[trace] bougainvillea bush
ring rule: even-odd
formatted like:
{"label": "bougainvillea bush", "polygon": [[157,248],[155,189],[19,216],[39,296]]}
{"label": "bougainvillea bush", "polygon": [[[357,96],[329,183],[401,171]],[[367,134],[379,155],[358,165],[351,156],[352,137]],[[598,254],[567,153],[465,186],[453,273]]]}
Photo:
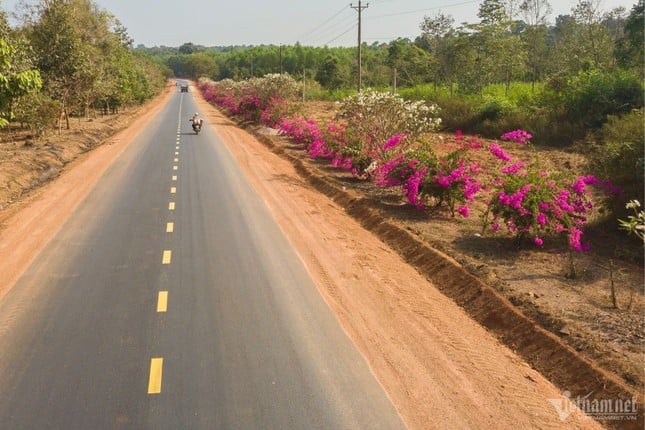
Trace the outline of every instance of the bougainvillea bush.
{"label": "bougainvillea bush", "polygon": [[428,144],[420,144],[416,150],[404,152],[381,162],[374,171],[376,185],[389,187],[400,186],[409,203],[420,209],[426,208],[430,202],[434,207],[447,206],[453,216],[457,204],[461,205],[457,210],[463,217],[468,217],[471,213],[467,202],[473,202],[476,194],[481,187],[478,180],[479,168],[477,164],[468,162],[464,150],[456,150],[442,156],[436,154]]}
{"label": "bougainvillea bush", "polygon": [[226,109],[228,114],[241,117],[248,121],[256,122],[273,127],[279,125],[283,116],[289,115],[289,108],[287,102],[294,99],[301,90],[301,84],[288,75],[284,74],[271,74],[260,78],[253,78],[238,82],[228,79],[216,82],[208,79],[200,79],[198,87],[206,100]]}
{"label": "bougainvillea bush", "polygon": [[[535,153],[533,163],[522,161],[514,161],[498,144],[492,143],[488,148],[491,154],[500,161],[499,174],[492,179],[489,185],[488,205],[484,217],[484,223],[491,231],[496,232],[503,228],[519,241],[528,237],[538,246],[543,246],[545,237],[560,234],[566,234],[571,248],[576,251],[587,251],[590,245],[582,240],[583,228],[594,208],[590,186],[609,193],[619,192],[609,183],[598,179],[592,175],[574,177],[564,173],[550,173],[539,169],[540,162]],[[501,139],[523,144],[528,144],[532,136],[520,129],[503,135]]]}
{"label": "bougainvillea bush", "polygon": [[[542,246],[548,238],[565,235],[572,250],[581,251],[589,249],[589,245],[583,238],[583,229],[594,208],[592,188],[611,193],[619,192],[608,183],[591,175],[579,176],[543,171],[535,150],[530,161],[512,158],[499,141],[485,145],[478,139],[466,138],[457,132],[452,149],[447,143],[434,143],[435,147],[424,141],[424,135],[437,130],[441,123],[436,106],[418,102],[409,102],[394,94],[366,91],[345,99],[340,103],[337,118],[324,124],[291,114],[289,101],[297,92],[297,84],[289,77],[281,74],[241,82],[201,80],[199,86],[206,100],[222,107],[230,114],[275,128],[305,150],[311,157],[326,159],[334,166],[350,171],[356,176],[372,179],[377,186],[399,188],[408,203],[421,210],[446,207],[452,215],[470,216],[474,208],[483,208],[484,230],[494,234],[504,231],[519,242],[528,238],[537,246]],[[500,140],[530,147],[533,135],[519,128],[502,135]],[[485,151],[494,158],[496,167],[484,169],[480,164],[471,162],[473,151]]]}

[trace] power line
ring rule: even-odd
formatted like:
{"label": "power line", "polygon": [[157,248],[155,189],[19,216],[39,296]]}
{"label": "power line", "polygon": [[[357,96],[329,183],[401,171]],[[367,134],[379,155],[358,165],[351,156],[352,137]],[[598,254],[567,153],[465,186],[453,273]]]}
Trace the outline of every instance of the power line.
{"label": "power line", "polygon": [[328,26],[324,29],[314,36],[309,38],[309,40],[321,41],[335,36],[339,32],[345,30],[350,23],[353,25],[354,17],[351,15],[347,15],[342,19]]}
{"label": "power line", "polygon": [[316,31],[331,21],[339,15],[346,11],[346,7],[343,7],[337,12],[332,16],[317,26],[301,35],[298,37],[299,39],[308,36]]}
{"label": "power line", "polygon": [[357,24],[353,24],[351,27],[337,36],[325,43],[325,45],[327,45],[341,37],[351,31],[357,27]]}
{"label": "power line", "polygon": [[[466,5],[480,2],[480,0],[472,0],[474,1],[469,1],[444,5],[431,8],[419,9],[410,11],[400,12],[389,14],[379,15],[375,16],[371,16],[371,19],[387,17],[398,16],[402,15],[415,14],[420,12],[424,12],[453,7]],[[388,0],[381,0],[386,1]]]}

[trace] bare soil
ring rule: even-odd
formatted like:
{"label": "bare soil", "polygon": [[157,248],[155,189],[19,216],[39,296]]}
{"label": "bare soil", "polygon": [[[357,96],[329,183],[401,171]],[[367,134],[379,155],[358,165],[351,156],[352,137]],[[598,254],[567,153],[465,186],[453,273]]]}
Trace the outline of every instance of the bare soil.
{"label": "bare soil", "polygon": [[[566,337],[578,336],[592,346],[594,338],[606,334],[618,348],[636,343],[632,356],[617,355],[628,369],[633,363],[642,373],[642,293],[639,287],[632,300],[632,311],[609,309],[600,274],[570,282],[561,276],[562,258],[556,249],[540,250],[514,249],[502,239],[489,239],[473,236],[478,229],[464,221],[457,222],[447,215],[429,217],[409,209],[393,196],[374,194],[369,185],[307,159],[301,150],[272,135],[273,150],[202,101],[200,107],[269,207],[318,284],[320,291],[362,353],[410,429],[494,428],[498,429],[601,428],[599,424],[576,410],[563,421],[549,399],[562,399],[563,387],[557,387],[466,313],[467,303],[459,306],[440,291],[442,286],[432,282],[389,245],[354,218],[365,206],[352,209],[347,200],[335,201],[317,191],[298,165],[283,156],[293,152],[306,166],[323,172],[317,178],[330,177],[359,200],[366,196],[387,206],[378,208],[378,214],[387,213],[393,227],[402,226],[421,244],[427,241],[447,254],[431,260],[452,268],[441,281],[451,281],[456,267],[465,267],[518,302],[531,304],[538,319],[556,318],[570,325]],[[137,127],[109,134],[126,126],[138,112],[133,112],[101,127],[99,120],[84,125],[88,130],[26,147],[17,140],[0,142],[1,161],[1,181],[0,239],[0,297],[11,286],[33,258],[54,234],[102,173],[136,135]],[[172,93],[174,87],[141,111],[138,127],[144,127]],[[596,310],[602,310],[596,328],[577,325],[576,317]],[[640,341],[610,333],[630,326]],[[589,255],[578,261],[579,267],[592,267],[594,255]],[[621,306],[625,306],[627,287],[622,286]],[[389,223],[380,223],[372,229],[385,228]],[[462,278],[468,287],[474,278]],[[441,267],[435,267],[433,273],[441,273]]]}

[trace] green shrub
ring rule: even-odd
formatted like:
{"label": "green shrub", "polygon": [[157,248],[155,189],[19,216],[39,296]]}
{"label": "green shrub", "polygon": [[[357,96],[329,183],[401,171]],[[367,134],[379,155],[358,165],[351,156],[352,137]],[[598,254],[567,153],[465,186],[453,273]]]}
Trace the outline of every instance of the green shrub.
{"label": "green shrub", "polygon": [[442,127],[446,130],[454,131],[461,130],[465,132],[469,132],[473,131],[477,122],[475,105],[471,102],[465,99],[456,97],[439,97],[436,104],[440,107],[442,114]]}
{"label": "green shrub", "polygon": [[643,181],[645,170],[644,156],[645,152],[645,146],[643,110],[637,110],[622,116],[609,116],[607,122],[600,131],[599,138],[593,147],[590,158],[590,166],[595,175],[609,180],[614,184],[620,187],[622,191],[620,195],[612,197],[607,201],[609,209],[617,216],[626,216],[625,205],[629,200],[634,199],[641,201],[645,200],[644,196]]}
{"label": "green shrub", "polygon": [[62,106],[60,102],[51,98],[43,93],[36,93],[20,98],[15,108],[15,120],[23,124],[27,124],[36,135],[40,136],[56,126],[60,116]]}
{"label": "green shrub", "polygon": [[555,121],[566,120],[573,124],[580,123],[582,131],[589,129],[599,129],[606,120],[608,115],[620,115],[643,107],[643,86],[640,77],[635,73],[627,71],[618,70],[610,72],[603,72],[596,70],[582,71],[575,75],[567,77],[559,76],[554,77],[545,88],[540,101],[542,105],[556,113]]}
{"label": "green shrub", "polygon": [[514,113],[516,106],[510,101],[503,97],[495,97],[485,96],[483,102],[477,107],[477,120],[482,122],[487,121],[494,121]]}

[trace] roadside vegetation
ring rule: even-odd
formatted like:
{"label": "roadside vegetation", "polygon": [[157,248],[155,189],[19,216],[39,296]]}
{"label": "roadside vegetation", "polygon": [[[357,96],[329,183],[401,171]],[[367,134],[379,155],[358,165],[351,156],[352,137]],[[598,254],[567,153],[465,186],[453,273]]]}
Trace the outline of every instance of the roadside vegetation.
{"label": "roadside vegetation", "polygon": [[25,4],[16,20],[20,24],[10,27],[6,11],[0,11],[0,125],[5,126],[10,123],[17,123],[37,137],[57,128],[71,128],[71,117],[90,119],[98,114],[107,115],[129,106],[139,105],[160,92],[172,72],[148,55],[134,50],[126,30],[115,17],[89,0],[41,0]]}
{"label": "roadside vegetation", "polygon": [[[604,12],[599,1],[579,0],[569,15],[556,16],[554,25],[547,24],[551,6],[547,0],[523,1],[483,0],[479,9],[479,23],[455,25],[454,17],[441,13],[427,17],[419,24],[420,34],[415,40],[401,39],[363,46],[363,80],[365,87],[381,92],[395,92],[405,100],[422,101],[440,109],[441,131],[478,135],[485,138],[496,138],[511,130],[524,129],[533,136],[532,143],[539,147],[565,148],[585,155],[589,161],[589,173],[610,181],[623,191],[609,196],[605,203],[618,216],[627,216],[626,203],[633,199],[643,201],[643,155],[645,151],[643,127],[643,31],[644,1],[640,0],[628,11],[621,8]],[[136,48],[152,55],[180,76],[196,79],[203,77],[217,81],[244,81],[274,73],[283,73],[304,84],[298,95],[309,100],[338,101],[356,94],[356,48],[291,46],[205,47],[187,43],[179,47]]]}

